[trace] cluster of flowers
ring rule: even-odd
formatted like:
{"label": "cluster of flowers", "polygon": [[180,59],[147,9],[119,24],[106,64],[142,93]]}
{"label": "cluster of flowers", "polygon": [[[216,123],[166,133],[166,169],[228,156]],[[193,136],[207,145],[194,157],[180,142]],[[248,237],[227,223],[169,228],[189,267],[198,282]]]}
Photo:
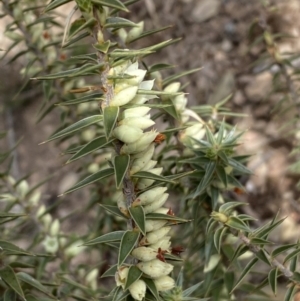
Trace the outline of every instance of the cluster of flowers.
{"label": "cluster of flowers", "polygon": [[[140,105],[140,106],[126,109],[121,112],[117,125],[113,132],[114,136],[123,143],[119,153],[130,155],[130,175],[134,177],[134,174],[140,171],[147,171],[157,175],[162,174],[162,168],[155,168],[157,161],[152,160],[157,139],[160,139],[161,135],[154,130],[143,131],[155,124],[149,114],[150,108],[143,103],[156,96],[137,94],[138,89],[151,90],[155,80],[149,80],[143,81],[146,71],[138,68],[138,63],[126,62],[110,70],[110,75],[119,76],[123,74],[127,79],[119,79],[114,82],[114,96],[109,105],[120,107],[127,104]],[[138,244],[131,254],[136,261],[136,265],[143,273],[145,277],[153,279],[158,291],[165,291],[174,287],[175,283],[169,275],[173,269],[173,265],[165,262],[164,254],[171,252],[171,245],[169,233],[172,227],[166,226],[169,220],[156,220],[146,219],[146,235],[141,237]],[[170,209],[163,207],[168,197],[165,187],[155,187],[140,194],[131,204],[132,207],[143,206],[144,214],[155,213],[169,214]],[[135,300],[141,300],[145,297],[146,291],[146,284],[141,278],[132,284],[129,288],[129,292]],[[117,285],[124,289],[129,269],[129,265],[122,265],[118,270],[115,277]],[[140,179],[135,182],[135,188],[138,190],[143,190],[152,185],[155,180],[149,179]],[[128,208],[123,194],[120,192],[117,203],[121,212],[128,216]],[[132,76],[128,80],[128,75]]]}

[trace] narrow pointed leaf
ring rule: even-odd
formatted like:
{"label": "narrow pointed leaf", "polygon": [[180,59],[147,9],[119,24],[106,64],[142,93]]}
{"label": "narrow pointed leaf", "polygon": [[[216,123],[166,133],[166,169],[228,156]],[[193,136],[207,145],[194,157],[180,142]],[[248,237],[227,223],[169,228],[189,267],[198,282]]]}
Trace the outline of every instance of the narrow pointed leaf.
{"label": "narrow pointed leaf", "polygon": [[71,45],[91,35],[90,34],[87,30],[86,32],[81,33],[83,34],[78,35],[75,37],[71,39],[67,42],[65,42],[63,46],[62,47],[62,48],[66,48]]}
{"label": "narrow pointed leaf", "polygon": [[222,227],[220,228],[215,232],[214,237],[214,244],[219,254],[220,254],[220,252],[222,241],[223,235],[226,233],[227,229],[226,227]]}
{"label": "narrow pointed leaf", "polygon": [[152,294],[155,298],[158,301],[160,300],[159,294],[156,288],[155,284],[153,280],[148,278],[143,278],[144,283],[145,282],[147,287]]}
{"label": "narrow pointed leaf", "polygon": [[148,219],[159,220],[167,220],[176,223],[176,222],[181,223],[185,223],[190,221],[192,220],[189,220],[181,218],[171,215],[159,213],[150,213],[146,215],[147,220]]}
{"label": "narrow pointed leaf", "polygon": [[216,169],[217,175],[219,179],[223,184],[225,187],[226,189],[228,185],[228,180],[226,172],[224,168],[224,167],[219,165],[219,166],[216,167]]}
{"label": "narrow pointed leaf", "polygon": [[229,165],[232,167],[233,167],[234,170],[243,174],[245,174],[249,175],[254,174],[251,171],[242,164],[236,160],[232,159],[233,158],[228,158]]}
{"label": "narrow pointed leaf", "polygon": [[182,72],[178,74],[173,75],[167,78],[163,81],[163,86],[165,86],[174,81],[177,79],[190,74],[197,72],[203,68],[201,67],[202,68],[198,68],[187,71]]}
{"label": "narrow pointed leaf", "polygon": [[101,122],[103,120],[103,116],[101,115],[95,115],[83,119],[73,124],[49,137],[49,139],[44,142],[42,143],[44,143],[63,137],[71,134],[88,126],[93,124]]}
{"label": "narrow pointed leaf", "polygon": [[117,264],[115,264],[103,273],[100,278],[110,277],[114,277],[116,273],[118,268]]}
{"label": "narrow pointed leaf", "polygon": [[236,250],[235,251],[235,252],[230,260],[232,262],[237,258],[243,254],[250,249],[245,245],[244,244],[240,244]]}
{"label": "narrow pointed leaf", "polygon": [[70,158],[67,162],[68,163],[72,162],[97,150],[105,147],[111,144],[114,140],[114,139],[107,140],[105,136],[101,136],[94,139],[85,145]]}
{"label": "narrow pointed leaf", "polygon": [[229,218],[229,219],[225,224],[230,227],[235,229],[247,232],[251,232],[251,229],[240,219],[237,217],[233,216]]}
{"label": "narrow pointed leaf", "polygon": [[140,278],[143,273],[140,269],[135,266],[131,266],[129,269],[126,281],[124,290],[128,289],[132,283],[133,284],[136,281],[140,279]]}
{"label": "narrow pointed leaf", "polygon": [[124,217],[127,218],[129,218],[122,214],[117,206],[105,205],[100,204],[100,206],[104,208],[107,211],[117,216],[124,218]]}
{"label": "narrow pointed leaf", "polygon": [[108,169],[101,170],[93,174],[82,180],[76,184],[71,188],[66,191],[66,192],[61,195],[64,195],[70,193],[83,187],[101,180],[110,176],[114,174],[114,172],[113,168],[106,168]]}
{"label": "narrow pointed leaf", "polygon": [[200,286],[200,285],[204,283],[202,282],[204,281],[200,282],[190,287],[182,292],[182,296],[185,297],[187,297],[193,294],[193,292],[197,290]]}
{"label": "narrow pointed leaf", "polygon": [[11,290],[10,288],[6,290],[3,297],[3,301],[15,301],[17,300],[17,296],[16,292],[12,289]]}
{"label": "narrow pointed leaf", "polygon": [[48,12],[54,9],[71,1],[73,0],[55,0],[53,1],[47,5],[44,11],[44,13]]}
{"label": "narrow pointed leaf", "polygon": [[296,284],[294,284],[290,286],[286,292],[284,299],[284,301],[292,301],[295,293],[297,289],[297,288]]}
{"label": "narrow pointed leaf", "polygon": [[127,27],[137,27],[137,25],[133,22],[127,19],[119,17],[110,17],[106,19],[106,24],[105,22],[104,28],[111,28],[115,29]]}
{"label": "narrow pointed leaf", "polygon": [[287,251],[288,250],[297,246],[297,244],[290,244],[282,246],[281,246],[273,250],[271,254],[271,257],[275,257]]}
{"label": "narrow pointed leaf", "polygon": [[120,108],[116,106],[112,106],[110,107],[106,107],[104,108],[103,117],[105,134],[108,140],[115,126],[116,122],[118,118]]}
{"label": "narrow pointed leaf", "polygon": [[177,120],[179,119],[179,116],[177,111],[171,99],[166,99],[168,100],[164,100],[163,103],[169,105],[169,106],[163,109],[170,115]]}
{"label": "narrow pointed leaf", "polygon": [[210,183],[213,178],[214,173],[216,168],[216,162],[211,161],[206,167],[205,170],[205,174],[201,181],[200,182],[197,188],[195,194],[194,192],[194,197],[195,197],[203,192],[207,187]]}
{"label": "narrow pointed leaf", "polygon": [[92,3],[105,6],[112,8],[114,8],[122,11],[129,12],[129,10],[127,8],[121,1],[117,0],[91,0]]}
{"label": "narrow pointed leaf", "polygon": [[144,236],[145,234],[146,236],[145,225],[145,214],[142,206],[139,206],[135,207],[130,207],[128,208],[130,215]]}
{"label": "narrow pointed leaf", "polygon": [[126,51],[121,49],[117,49],[109,53],[109,56],[113,58],[119,58],[121,57],[126,58],[130,58],[138,56],[142,56],[153,53],[153,51],[147,50],[130,50]]}
{"label": "narrow pointed leaf", "polygon": [[83,244],[83,245],[87,246],[104,243],[112,242],[116,242],[121,241],[121,240],[125,233],[125,231],[114,231],[116,232],[111,232],[98,237],[94,239],[88,241]]}
{"label": "narrow pointed leaf", "polygon": [[92,18],[88,20],[83,24],[75,29],[75,30],[72,31],[72,27],[70,30],[70,36],[69,34],[68,39],[70,39],[80,32],[81,31],[85,29],[87,29],[87,30],[93,27],[97,22],[95,18]]}
{"label": "narrow pointed leaf", "polygon": [[[163,31],[172,27],[173,26],[166,26],[164,27],[152,30],[147,31],[142,33],[142,34],[135,38],[131,40],[130,39],[130,43],[134,42],[135,41],[143,38],[150,35]],[[150,70],[151,70],[150,72],[155,72],[153,71],[152,71],[152,69],[158,71],[162,69],[169,68],[165,66],[170,66],[172,65],[164,64],[160,64],[161,66],[165,65],[164,68],[158,68],[160,69],[152,68],[155,66],[151,66]],[[158,63],[157,65],[159,65]]]}
{"label": "narrow pointed leaf", "polygon": [[17,277],[19,280],[24,282],[28,284],[38,290],[42,292],[50,297],[51,297],[54,299],[56,299],[53,295],[49,293],[46,287],[45,287],[38,281],[31,276],[26,273],[22,272],[19,272],[17,275]]}
{"label": "narrow pointed leaf", "polygon": [[277,295],[277,282],[278,272],[278,268],[274,268],[276,269],[273,269],[269,272],[268,277],[269,284],[275,296]]}
{"label": "narrow pointed leaf", "polygon": [[243,202],[228,202],[220,206],[219,211],[220,213],[229,214],[233,211],[232,210],[238,206],[246,205],[248,205]]}
{"label": "narrow pointed leaf", "polygon": [[234,283],[235,273],[233,272],[227,271],[224,275],[224,281],[226,288],[229,294],[230,291],[232,291]]}
{"label": "narrow pointed leaf", "polygon": [[104,94],[102,93],[99,92],[95,93],[87,95],[73,99],[60,103],[58,103],[55,105],[61,106],[65,106],[78,104],[92,101],[96,101]]}
{"label": "narrow pointed leaf", "polygon": [[142,178],[151,179],[157,181],[170,183],[174,183],[174,181],[172,181],[162,176],[157,175],[150,172],[144,171],[140,171],[136,173],[135,173],[133,177],[136,178]]}
{"label": "narrow pointed leaf", "polygon": [[235,285],[230,293],[231,294],[239,285],[248,274],[257,262],[258,260],[258,258],[253,258],[246,266],[243,271]]}
{"label": "narrow pointed leaf", "polygon": [[33,256],[35,255],[30,252],[28,252],[22,249],[11,243],[6,241],[0,240],[0,250],[3,250],[4,253],[8,255],[24,255]]}
{"label": "narrow pointed leaf", "polygon": [[130,254],[136,244],[138,240],[140,235],[139,232],[131,231],[126,231],[123,236],[120,245],[120,247],[118,259],[118,266],[121,266],[125,261]]}
{"label": "narrow pointed leaf", "polygon": [[299,249],[297,249],[292,252],[286,256],[283,262],[283,264],[284,264],[295,257],[299,255],[300,251],[300,247]]}
{"label": "narrow pointed leaf", "polygon": [[13,270],[10,266],[5,266],[5,267],[0,269],[0,278],[13,290],[24,300],[26,300],[24,294],[24,293],[16,276]]}
{"label": "narrow pointed leaf", "polygon": [[114,158],[114,170],[115,178],[117,189],[118,189],[122,186],[123,180],[126,174],[129,167],[130,160],[130,156],[128,155],[119,155]]}

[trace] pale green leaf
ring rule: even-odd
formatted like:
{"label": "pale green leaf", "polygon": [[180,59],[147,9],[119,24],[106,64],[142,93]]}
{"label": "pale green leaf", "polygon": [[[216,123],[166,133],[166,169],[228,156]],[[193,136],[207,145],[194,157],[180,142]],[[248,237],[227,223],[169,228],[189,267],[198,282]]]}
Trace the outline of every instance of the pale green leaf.
{"label": "pale green leaf", "polygon": [[105,147],[111,144],[114,140],[114,139],[107,140],[105,136],[101,136],[94,139],[85,145],[72,156],[67,162],[68,163],[72,162],[97,150]]}
{"label": "pale green leaf", "polygon": [[121,241],[120,246],[118,258],[118,266],[121,266],[125,261],[135,246],[139,238],[140,234],[139,232],[131,231],[126,231],[123,236]]}
{"label": "pale green leaf", "polygon": [[3,250],[4,253],[8,255],[22,255],[33,256],[35,255],[22,249],[11,243],[7,241],[0,240],[0,250]]}
{"label": "pale green leaf", "polygon": [[145,224],[145,214],[142,206],[138,206],[136,207],[130,207],[128,208],[130,215],[139,229],[142,233],[144,235],[146,235]]}
{"label": "pale green leaf", "polygon": [[122,186],[123,180],[126,174],[129,167],[130,160],[130,156],[128,155],[117,155],[119,156],[115,156],[113,162],[114,160],[114,170],[115,178],[117,189],[118,189]]}
{"label": "pale green leaf", "polygon": [[103,116],[104,124],[104,128],[107,139],[109,138],[114,128],[118,118],[119,114],[119,107],[115,106],[110,106],[112,107],[105,107],[104,109]]}
{"label": "pale green leaf", "polygon": [[113,168],[106,168],[108,169],[101,170],[87,177],[76,184],[71,188],[66,191],[66,192],[61,195],[64,195],[70,193],[83,187],[101,180],[110,176],[114,174],[114,172]]}
{"label": "pale green leaf", "polygon": [[6,266],[0,269],[0,278],[13,290],[24,300],[26,300],[24,294],[24,293],[16,276],[13,269],[9,266]]}
{"label": "pale green leaf", "polygon": [[75,132],[93,124],[98,123],[103,120],[103,116],[101,115],[94,115],[85,118],[79,121],[56,133],[49,137],[48,140],[45,141],[41,143],[41,144],[60,138],[71,134]]}
{"label": "pale green leaf", "polygon": [[139,280],[141,276],[143,273],[139,268],[135,266],[131,266],[129,269],[128,274],[127,276],[124,290],[128,289],[135,281]]}
{"label": "pale green leaf", "polygon": [[115,275],[117,271],[118,267],[116,263],[115,265],[112,266],[102,274],[100,278],[111,277],[115,277]]}
{"label": "pale green leaf", "polygon": [[157,181],[170,183],[174,183],[174,182],[162,176],[157,175],[147,171],[140,171],[136,173],[135,173],[133,177],[136,178],[141,179],[139,178],[151,179]]}
{"label": "pale green leaf", "polygon": [[92,3],[105,6],[108,7],[117,9],[122,11],[129,12],[129,10],[127,8],[121,1],[117,0],[91,0]]}
{"label": "pale green leaf", "polygon": [[88,241],[83,244],[83,245],[88,246],[92,245],[105,243],[112,242],[117,242],[121,241],[121,240],[125,233],[125,231],[114,231],[116,232],[111,232],[98,237],[94,239]]}

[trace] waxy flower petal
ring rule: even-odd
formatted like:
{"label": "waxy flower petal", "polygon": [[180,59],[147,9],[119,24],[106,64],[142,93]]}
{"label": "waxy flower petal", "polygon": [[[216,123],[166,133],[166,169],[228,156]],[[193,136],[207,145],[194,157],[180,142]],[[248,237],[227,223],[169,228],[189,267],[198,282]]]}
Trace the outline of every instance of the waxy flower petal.
{"label": "waxy flower petal", "polygon": [[137,92],[138,88],[137,86],[130,86],[120,91],[119,93],[115,94],[109,105],[112,106],[122,106],[130,102],[135,96]]}
{"label": "waxy flower petal", "polygon": [[119,122],[120,125],[128,125],[139,128],[143,130],[149,128],[149,127],[154,125],[155,123],[154,121],[149,118],[145,117],[129,117],[124,119]]}
{"label": "waxy flower petal", "polygon": [[135,201],[133,202],[132,206],[142,205],[146,205],[149,204],[162,197],[164,193],[167,189],[166,187],[155,187],[139,195]]}
{"label": "waxy flower petal", "polygon": [[140,279],[136,281],[128,288],[131,295],[135,300],[142,301],[145,296],[146,292],[146,283],[142,280]]}
{"label": "waxy flower petal", "polygon": [[147,214],[152,212],[156,210],[162,206],[163,206],[167,199],[169,195],[168,193],[164,193],[159,199],[155,201],[150,204],[143,207],[145,214]]}
{"label": "waxy flower petal", "polygon": [[132,256],[140,261],[149,261],[155,259],[158,254],[158,252],[153,249],[146,247],[138,247],[133,250],[131,254]]}
{"label": "waxy flower petal", "polygon": [[166,291],[172,289],[175,285],[175,281],[169,276],[163,276],[153,280],[158,291]]}
{"label": "waxy flower petal", "polygon": [[168,275],[173,269],[173,265],[169,264],[170,263],[163,262],[158,259],[153,259],[153,260],[146,262],[139,262],[137,265],[138,268],[144,273],[154,279],[163,276]]}
{"label": "waxy flower petal", "polygon": [[136,127],[131,126],[127,125],[122,125],[117,127],[113,130],[113,134],[116,138],[125,143],[133,143],[135,142],[142,137],[144,133],[143,132],[142,130]]}
{"label": "waxy flower petal", "polygon": [[171,227],[167,226],[169,227],[163,227],[155,231],[148,233],[147,233],[146,237],[145,237],[140,241],[140,245],[144,245],[153,244],[160,240],[161,239],[166,236],[171,229]]}

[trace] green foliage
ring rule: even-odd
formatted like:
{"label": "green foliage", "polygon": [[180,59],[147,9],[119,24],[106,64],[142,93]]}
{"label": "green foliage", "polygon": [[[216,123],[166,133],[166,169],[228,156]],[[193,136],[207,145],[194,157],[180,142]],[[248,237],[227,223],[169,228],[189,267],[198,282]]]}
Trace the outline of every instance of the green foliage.
{"label": "green foliage", "polygon": [[[1,174],[0,199],[1,252],[0,257],[0,300],[97,300],[104,297],[114,301],[146,300],[151,301],[243,300],[250,294],[257,300],[267,299],[269,295],[261,289],[268,284],[275,296],[278,290],[278,278],[284,276],[287,286],[285,300],[292,300],[300,280],[296,267],[300,251],[298,243],[274,247],[267,236],[284,221],[276,218],[257,229],[253,229],[254,218],[244,213],[241,208],[246,204],[229,199],[228,192],[244,190],[239,180],[241,176],[248,176],[252,172],[245,166],[248,156],[237,156],[236,151],[242,133],[225,122],[224,116],[237,116],[225,106],[230,96],[213,106],[206,105],[187,108],[187,99],[177,79],[201,70],[197,68],[163,78],[163,71],[174,66],[160,62],[151,66],[147,66],[147,56],[178,41],[168,40],[140,49],[130,48],[133,43],[169,28],[165,27],[144,31],[144,22],[135,23],[123,16],[135,1],[103,0],[56,0],[49,2],[42,0],[13,2],[2,0],[3,12],[13,19],[5,30],[12,43],[1,59],[5,59],[22,40],[26,47],[8,60],[8,64],[25,55],[29,57],[29,62],[23,71],[24,81],[23,89],[33,80],[35,89],[44,90],[44,100],[38,117],[39,121],[56,106],[61,115],[61,121],[54,133],[42,143],[56,140],[65,146],[64,154],[70,155],[67,164],[77,160],[81,164],[80,181],[65,192],[62,197],[90,184],[88,205],[77,204],[79,213],[94,218],[85,234],[65,234],[60,224],[74,215],[57,219],[53,210],[60,206],[59,199],[48,209],[42,203],[38,187],[29,188],[26,178],[15,181],[10,175],[10,166]],[[57,10],[67,3],[74,4],[64,26],[56,21]],[[256,287],[250,277],[259,271],[257,263],[267,265],[267,273],[262,273],[264,280]],[[31,241],[21,247],[22,229],[34,227]],[[81,253],[87,263],[76,265],[70,261]],[[271,36],[265,30],[264,40],[268,47],[275,47]],[[101,269],[102,278],[115,277],[115,284],[112,280],[103,285],[97,277]],[[274,51],[274,59],[284,71],[285,62]],[[1,162],[11,158],[11,150],[0,154]],[[171,247],[170,230],[172,234],[181,245]],[[52,274],[46,271],[55,264],[56,258],[61,262]],[[168,199],[167,189],[178,196]],[[189,246],[181,259],[180,254],[185,244]],[[164,130],[158,132],[159,123],[165,123]],[[92,253],[98,259],[91,262]],[[155,108],[155,115],[147,114]],[[178,265],[186,267],[178,272]],[[85,139],[83,129],[89,132]],[[92,172],[89,166],[96,166]]]}

